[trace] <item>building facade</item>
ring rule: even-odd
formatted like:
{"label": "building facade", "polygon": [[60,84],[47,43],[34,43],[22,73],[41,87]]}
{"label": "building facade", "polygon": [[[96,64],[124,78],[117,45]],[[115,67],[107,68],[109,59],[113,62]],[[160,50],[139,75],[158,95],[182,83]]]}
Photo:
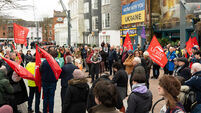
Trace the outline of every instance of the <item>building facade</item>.
{"label": "building facade", "polygon": [[42,27],[32,26],[34,27],[27,27],[29,30],[29,32],[27,36],[27,40],[29,44],[34,41],[38,41],[41,42],[42,40]]}
{"label": "building facade", "polygon": [[100,33],[99,34],[99,46],[102,42],[109,43],[110,45],[119,46],[120,46],[120,34],[121,18],[121,1],[113,0],[102,0],[101,7],[101,11],[102,17],[101,21],[102,25],[102,29]]}
{"label": "building facade", "polygon": [[55,40],[57,45],[62,46],[66,44],[67,45],[68,32],[67,31],[68,29],[67,24],[67,20],[68,19],[64,18],[64,22],[62,23],[57,23],[55,26]]}
{"label": "building facade", "polygon": [[83,43],[83,39],[84,25],[84,12],[83,7],[84,9],[84,1],[82,0],[69,0],[68,3],[68,7],[71,13],[70,12],[71,18],[71,44],[72,46],[76,46]]}

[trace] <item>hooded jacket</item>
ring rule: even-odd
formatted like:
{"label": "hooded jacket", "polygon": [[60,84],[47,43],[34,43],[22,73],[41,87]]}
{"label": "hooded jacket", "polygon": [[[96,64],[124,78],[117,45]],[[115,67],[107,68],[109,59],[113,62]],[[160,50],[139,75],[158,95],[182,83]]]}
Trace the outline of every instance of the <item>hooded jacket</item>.
{"label": "hooded jacket", "polygon": [[153,99],[151,91],[148,89],[147,88],[145,85],[145,83],[141,84],[133,85],[132,88],[132,92],[129,97],[128,100],[128,107],[126,111],[126,113],[149,113],[150,109],[151,111],[152,103],[152,97]]}
{"label": "hooded jacket", "polygon": [[6,104],[7,100],[8,101],[6,97],[6,95],[13,93],[13,88],[9,82],[9,80],[4,77],[4,73],[0,71],[0,105]]}
{"label": "hooded jacket", "polygon": [[67,89],[65,97],[63,106],[62,113],[84,113],[86,112],[87,98],[89,90],[89,85],[88,87],[87,80],[85,79],[73,79],[69,81],[69,85]]}

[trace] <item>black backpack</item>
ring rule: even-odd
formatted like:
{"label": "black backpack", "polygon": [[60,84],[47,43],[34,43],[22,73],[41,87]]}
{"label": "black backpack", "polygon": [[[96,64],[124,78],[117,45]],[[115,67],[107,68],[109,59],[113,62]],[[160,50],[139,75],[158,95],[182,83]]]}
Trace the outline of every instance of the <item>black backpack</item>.
{"label": "black backpack", "polygon": [[196,96],[195,92],[191,89],[189,91],[185,92],[184,91],[185,96],[184,99],[185,97],[184,105],[183,103],[184,108],[186,111],[187,112],[191,112],[193,110],[197,103],[196,100]]}

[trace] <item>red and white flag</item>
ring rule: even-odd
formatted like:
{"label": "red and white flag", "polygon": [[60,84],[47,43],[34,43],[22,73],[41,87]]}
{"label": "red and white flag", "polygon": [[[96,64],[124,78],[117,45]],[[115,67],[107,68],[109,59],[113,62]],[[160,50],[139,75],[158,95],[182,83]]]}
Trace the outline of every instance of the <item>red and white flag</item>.
{"label": "red and white flag", "polygon": [[59,65],[53,57],[48,53],[44,50],[39,47],[38,47],[43,56],[45,57],[52,70],[53,71],[56,78],[58,80],[62,70]]}
{"label": "red and white flag", "polygon": [[35,63],[36,61],[35,70],[35,82],[38,87],[39,92],[41,92],[41,87],[42,83],[41,79],[40,68],[39,70],[41,63],[41,56],[38,50],[39,49],[37,43],[36,46],[36,54],[35,58],[36,56]]}
{"label": "red and white flag", "polygon": [[19,76],[25,79],[31,80],[35,81],[35,79],[33,75],[27,70],[19,64],[15,62],[0,56],[3,60],[7,62],[7,63]]}
{"label": "red and white flag", "polygon": [[156,36],[153,36],[153,37],[148,49],[147,50],[149,54],[149,57],[156,63],[162,67],[163,67],[167,64],[168,60],[164,51],[157,39]]}
{"label": "red and white flag", "polygon": [[23,45],[27,46],[27,42],[26,38],[28,34],[29,31],[30,30],[25,27],[18,25],[15,23],[13,23],[13,28],[14,32],[13,30],[14,34],[14,39],[15,43],[20,44],[25,44]]}
{"label": "red and white flag", "polygon": [[123,48],[124,47],[128,48],[126,49],[129,50],[133,50],[133,46],[131,42],[131,40],[129,36],[128,31],[124,42]]}

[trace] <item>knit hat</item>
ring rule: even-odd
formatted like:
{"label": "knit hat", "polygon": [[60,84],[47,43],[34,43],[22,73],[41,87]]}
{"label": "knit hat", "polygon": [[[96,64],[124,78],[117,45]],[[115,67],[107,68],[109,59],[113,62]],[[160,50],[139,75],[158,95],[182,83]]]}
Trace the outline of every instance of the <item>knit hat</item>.
{"label": "knit hat", "polygon": [[75,69],[73,73],[73,75],[74,79],[78,79],[85,78],[85,76],[83,72],[79,69]]}
{"label": "knit hat", "polygon": [[162,88],[165,88],[163,89],[167,91],[167,94],[168,92],[171,96],[172,94],[172,97],[176,98],[179,94],[180,92],[181,84],[177,78],[172,76],[163,76],[161,79],[160,77],[159,84]]}
{"label": "knit hat", "polygon": [[12,107],[8,105],[3,105],[5,106],[0,107],[0,113],[13,113],[13,111]]}

